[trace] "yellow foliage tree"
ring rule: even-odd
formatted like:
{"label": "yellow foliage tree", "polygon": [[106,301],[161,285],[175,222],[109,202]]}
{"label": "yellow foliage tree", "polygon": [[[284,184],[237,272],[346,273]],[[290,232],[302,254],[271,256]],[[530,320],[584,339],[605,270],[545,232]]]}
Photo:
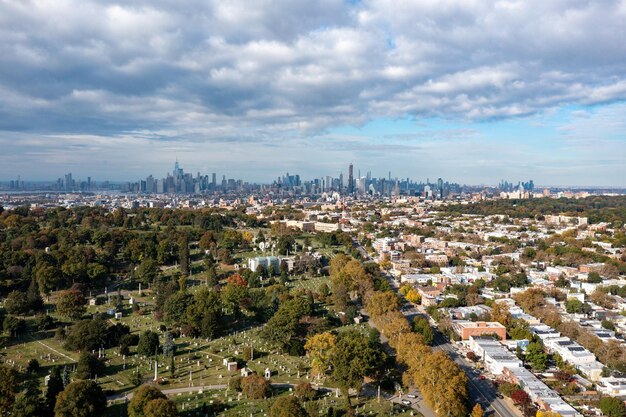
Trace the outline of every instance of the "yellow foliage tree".
{"label": "yellow foliage tree", "polygon": [[374,322],[382,333],[389,341],[389,346],[395,347],[399,337],[403,334],[408,333],[411,331],[410,325],[404,315],[399,311],[390,311],[376,318]]}
{"label": "yellow foliage tree", "polygon": [[406,299],[410,302],[415,304],[419,304],[421,301],[421,296],[418,291],[417,289],[413,288],[406,293]]}
{"label": "yellow foliage tree", "polygon": [[496,321],[505,326],[509,325],[511,318],[511,313],[510,315],[508,304],[501,302],[496,302],[493,306],[491,312],[491,317],[492,321]]}
{"label": "yellow foliage tree", "polygon": [[537,411],[536,416],[537,417],[561,417],[561,415],[559,413],[551,411]]}
{"label": "yellow foliage tree", "polygon": [[328,368],[331,355],[336,343],[336,336],[329,332],[323,332],[325,333],[316,334],[307,341],[304,347],[311,360],[312,373],[319,376],[324,374]]}
{"label": "yellow foliage tree", "polygon": [[470,417],[483,417],[484,413],[482,407],[477,402],[473,408]]}
{"label": "yellow foliage tree", "polygon": [[365,309],[370,316],[374,320],[384,314],[393,311],[397,311],[399,307],[399,302],[397,296],[391,291],[374,291],[369,293],[365,303]]}

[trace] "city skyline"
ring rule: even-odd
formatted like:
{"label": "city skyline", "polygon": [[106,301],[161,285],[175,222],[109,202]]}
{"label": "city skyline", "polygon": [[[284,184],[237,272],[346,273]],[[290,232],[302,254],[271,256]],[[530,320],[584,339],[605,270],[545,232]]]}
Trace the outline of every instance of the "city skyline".
{"label": "city skyline", "polygon": [[251,182],[270,182],[281,172],[297,172],[304,177],[345,174],[349,162],[382,175],[390,170],[400,178],[443,177],[462,184],[496,184],[502,179],[533,179],[540,185],[626,187],[626,30],[626,1],[562,1],[410,2],[322,0],[314,2],[267,1],[252,9],[245,1],[191,3],[184,6],[140,0],[131,4],[69,0],[62,2],[7,2],[0,4],[0,150],[0,180],[48,180],[72,172],[75,177],[126,181],[169,170],[176,155],[191,172],[219,172]]}

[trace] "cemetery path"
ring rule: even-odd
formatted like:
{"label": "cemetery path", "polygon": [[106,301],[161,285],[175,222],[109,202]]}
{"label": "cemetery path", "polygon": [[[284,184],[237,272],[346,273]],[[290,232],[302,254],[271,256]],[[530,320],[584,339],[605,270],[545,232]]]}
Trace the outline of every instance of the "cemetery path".
{"label": "cemetery path", "polygon": [[[216,385],[193,386],[161,390],[166,395],[175,395],[185,393],[206,391],[227,389],[227,384],[214,384]],[[113,402],[121,400],[130,400],[133,396],[133,392],[128,392],[107,397],[107,402]],[[296,384],[288,383],[272,383],[271,386],[275,388],[294,388]],[[326,387],[320,386],[322,387],[317,387],[318,391],[328,392],[336,390],[334,388]],[[352,392],[350,394],[352,395],[356,392]]]}
{"label": "cemetery path", "polygon": [[35,341],[39,344],[52,351],[57,354],[66,358],[73,362],[75,362],[77,361],[73,358],[57,350],[42,342],[38,340],[32,339]]}

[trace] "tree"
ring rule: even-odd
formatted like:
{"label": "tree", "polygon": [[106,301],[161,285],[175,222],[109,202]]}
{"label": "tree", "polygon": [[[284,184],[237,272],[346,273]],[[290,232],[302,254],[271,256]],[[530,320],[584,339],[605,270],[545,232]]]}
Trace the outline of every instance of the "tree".
{"label": "tree", "polygon": [[341,334],[334,349],[330,360],[332,367],[332,377],[337,383],[349,403],[348,390],[352,388],[358,391],[361,389],[363,378],[372,374],[378,365],[384,362],[385,356],[380,346],[370,343],[366,336],[356,331],[346,331]]}
{"label": "tree", "polygon": [[65,343],[65,348],[72,350],[92,350],[104,347],[108,347],[110,342],[113,341],[109,333],[107,321],[97,315],[93,320],[82,320],[73,325],[67,335]]}
{"label": "tree", "polygon": [[558,413],[553,411],[542,411],[538,410],[536,414],[536,417],[562,417],[561,414]]}
{"label": "tree", "polygon": [[298,399],[305,401],[309,401],[314,399],[316,395],[316,390],[312,387],[310,383],[306,382],[302,382],[297,384],[295,388],[295,394]]}
{"label": "tree", "polygon": [[186,234],[182,235],[178,242],[179,251],[178,256],[180,265],[180,269],[183,275],[189,275],[189,245],[188,238]]}
{"label": "tree", "polygon": [[415,304],[420,304],[421,300],[421,296],[418,290],[414,288],[411,288],[406,294],[405,296],[408,301]]}
{"label": "tree", "polygon": [[473,408],[471,413],[470,417],[483,417],[484,413],[482,407],[479,405],[481,404],[476,403]]}
{"label": "tree", "polygon": [[150,402],[157,399],[167,399],[167,397],[155,386],[151,384],[145,384],[138,388],[134,393],[133,397],[127,407],[128,417],[147,417],[144,412],[145,406]]}
{"label": "tree", "polygon": [[428,345],[432,345],[434,338],[434,334],[432,329],[427,319],[423,317],[416,317],[413,322],[413,330],[418,333],[423,337],[424,343]]}
{"label": "tree", "polygon": [[70,290],[62,291],[59,295],[56,305],[57,312],[62,316],[66,317],[72,320],[78,319],[86,312],[86,301],[81,291],[77,290]]}
{"label": "tree", "polygon": [[26,328],[26,323],[24,320],[11,315],[9,315],[4,318],[3,323],[3,330],[11,336],[16,337],[23,332]]}
{"label": "tree", "polygon": [[76,370],[76,377],[80,379],[90,379],[95,378],[99,374],[101,375],[104,369],[104,364],[97,358],[88,351],[83,351],[80,355]]}
{"label": "tree", "polygon": [[42,396],[36,381],[28,381],[26,384],[26,389],[24,395],[19,398],[14,405],[10,415],[13,417],[38,417],[50,415],[49,409],[44,398]]}
{"label": "tree", "polygon": [[270,384],[266,379],[259,375],[254,374],[246,377],[242,378],[241,382],[241,386],[242,392],[247,399],[262,399],[266,398],[269,394],[270,390]]}
{"label": "tree", "polygon": [[45,397],[49,409],[53,410],[55,406],[57,397],[59,393],[63,391],[64,387],[64,383],[61,375],[61,371],[58,366],[54,366],[50,372],[50,377],[48,383]]}
{"label": "tree", "polygon": [[19,374],[15,370],[0,364],[0,415],[5,415],[9,414],[15,400],[15,395],[19,390]]}
{"label": "tree", "polygon": [[145,258],[137,267],[134,272],[134,275],[137,280],[146,285],[153,283],[159,275],[159,268],[157,262],[152,258]]}
{"label": "tree", "polygon": [[544,353],[542,345],[538,342],[530,342],[526,349],[526,358],[528,362],[532,365],[533,369],[540,371],[544,371],[546,369],[547,359],[547,355]]}
{"label": "tree", "polygon": [[524,390],[520,389],[516,390],[511,393],[511,398],[514,402],[515,404],[520,405],[524,407],[528,406],[531,402],[531,400],[529,396]]}
{"label": "tree", "polygon": [[311,361],[312,373],[316,375],[323,375],[329,367],[332,353],[336,343],[336,336],[329,332],[320,333],[309,338],[304,347]]}
{"label": "tree", "polygon": [[176,349],[177,347],[170,332],[165,332],[164,336],[164,340],[162,349],[163,351],[163,355],[167,356],[171,356],[175,355]]}
{"label": "tree", "polygon": [[30,310],[30,304],[26,293],[19,291],[12,291],[7,297],[4,303],[5,310],[10,314],[15,315],[23,315],[27,314]]}
{"label": "tree", "polygon": [[368,296],[365,302],[365,308],[372,319],[374,319],[386,313],[393,311],[397,311],[399,306],[399,302],[397,297],[393,291],[375,291]]}
{"label": "tree", "polygon": [[626,416],[626,407],[623,402],[617,398],[613,397],[604,397],[598,402],[598,406],[602,412],[603,415],[609,417],[622,417]]}
{"label": "tree", "polygon": [[270,408],[269,413],[269,417],[308,417],[309,414],[304,409],[301,404],[296,397],[290,396],[281,396],[274,401]]}
{"label": "tree", "polygon": [[103,415],[106,408],[107,402],[106,397],[100,387],[94,381],[77,381],[71,383],[58,395],[55,407],[55,417],[99,417]]}
{"label": "tree", "polygon": [[29,374],[36,374],[40,369],[40,364],[38,360],[36,359],[30,359],[27,365],[26,372]]}
{"label": "tree", "polygon": [[598,272],[593,271],[588,273],[587,282],[592,283],[600,283],[602,282],[602,278]]}
{"label": "tree", "polygon": [[138,345],[137,352],[140,356],[150,357],[158,353],[160,346],[158,333],[148,330],[147,329],[140,337]]}
{"label": "tree", "polygon": [[171,400],[164,398],[159,398],[148,401],[143,408],[144,417],[174,417],[178,415],[177,409],[175,403]]}
{"label": "tree", "polygon": [[511,317],[508,304],[501,302],[496,302],[493,306],[491,312],[491,320],[498,322],[506,327],[510,323]]}

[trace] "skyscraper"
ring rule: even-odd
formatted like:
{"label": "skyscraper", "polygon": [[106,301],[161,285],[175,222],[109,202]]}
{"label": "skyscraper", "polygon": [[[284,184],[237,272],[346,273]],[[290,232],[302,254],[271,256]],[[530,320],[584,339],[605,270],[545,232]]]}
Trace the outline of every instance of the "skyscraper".
{"label": "skyscraper", "polygon": [[348,184],[348,194],[351,195],[354,193],[354,184],[353,169],[353,165],[351,162],[349,165]]}

